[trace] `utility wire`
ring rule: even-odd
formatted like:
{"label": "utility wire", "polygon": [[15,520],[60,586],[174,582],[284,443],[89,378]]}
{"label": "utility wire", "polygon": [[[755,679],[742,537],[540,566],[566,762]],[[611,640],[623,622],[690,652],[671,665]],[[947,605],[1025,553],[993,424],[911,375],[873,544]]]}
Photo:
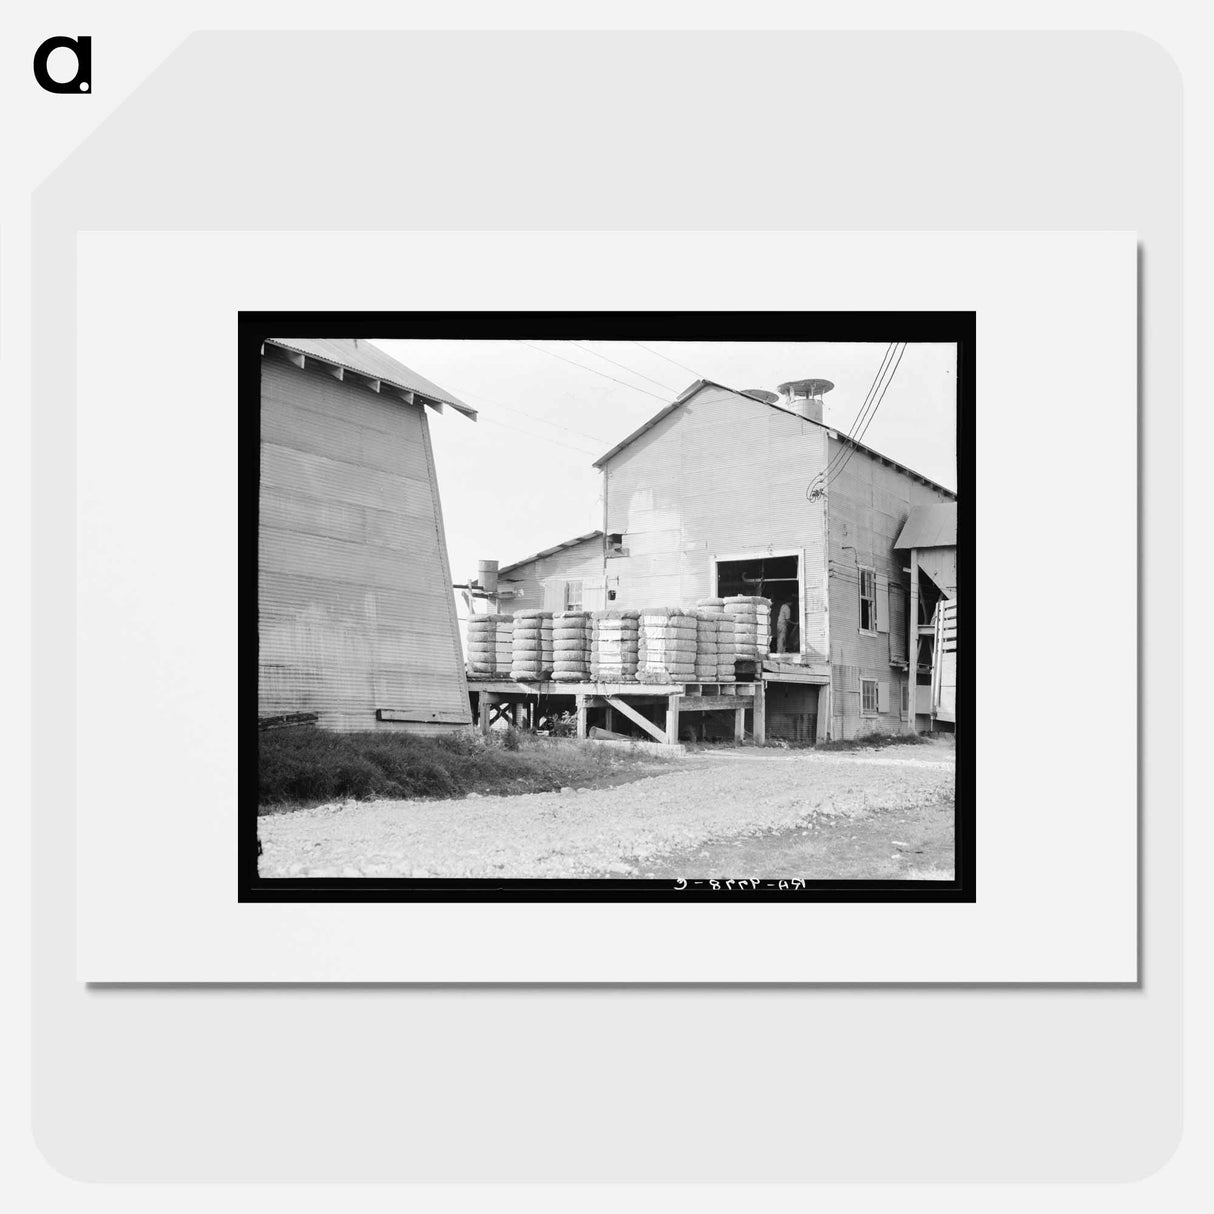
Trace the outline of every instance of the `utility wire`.
{"label": "utility wire", "polygon": [[629,373],[656,385],[666,391],[677,393],[679,389],[671,387],[626,365],[608,357],[579,342],[573,341],[572,344],[592,355],[600,358]]}
{"label": "utility wire", "polygon": [[[876,415],[906,351],[907,346],[904,342],[881,391],[863,428],[853,441],[856,445],[860,443]],[[849,450],[847,458],[831,475],[827,482],[828,485],[840,476],[854,455],[857,446],[853,445]]]}
{"label": "utility wire", "polygon": [[576,436],[590,440],[597,445],[609,446],[611,441],[592,434],[553,422],[522,410],[505,405],[478,392],[472,392],[464,389],[461,395],[472,396],[483,401],[497,409],[516,414],[529,420],[550,426]]}
{"label": "utility wire", "polygon": [[481,420],[522,435],[529,438],[550,443],[586,455],[597,455],[598,451],[563,442],[547,435],[529,432],[519,427],[482,415]]}
{"label": "utility wire", "polygon": [[[854,437],[870,407],[876,391],[887,368],[894,350],[897,343],[891,342],[887,347],[881,363],[861,406],[846,433],[848,437]],[[843,451],[839,451],[832,459],[825,471],[827,475],[833,470],[832,466],[843,458]]]}
{"label": "utility wire", "polygon": [[704,379],[708,378],[697,371],[642,343],[634,340],[632,343],[642,349],[661,358],[686,371],[700,379]]}
{"label": "utility wire", "polygon": [[526,341],[522,341],[521,344],[582,369],[628,388],[659,400],[666,404],[670,403],[668,399],[639,386],[631,384],[581,363]]}
{"label": "utility wire", "polygon": [[[885,354],[860,408],[847,432],[848,437],[852,436],[868,408],[874,393],[884,373],[896,343],[892,342],[887,346]],[[806,492],[806,498],[811,500],[815,492],[825,488],[835,467],[841,462],[848,448],[844,446],[832,456],[826,467],[812,478]]]}

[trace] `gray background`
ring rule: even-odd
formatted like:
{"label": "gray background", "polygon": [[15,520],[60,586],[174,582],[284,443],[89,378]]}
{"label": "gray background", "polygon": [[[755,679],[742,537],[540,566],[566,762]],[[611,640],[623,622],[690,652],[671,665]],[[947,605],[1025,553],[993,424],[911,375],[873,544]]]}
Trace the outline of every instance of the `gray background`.
{"label": "gray background", "polygon": [[[1158,45],[1132,35],[431,34],[201,35],[191,38],[34,195],[35,676],[34,1130],[53,1165],[81,1179],[1123,1179],[1145,1175],[1165,1161],[1180,1137],[1179,599],[1173,592],[1180,563],[1180,77]],[[196,989],[83,989],[73,981],[73,769],[61,760],[72,738],[74,525],[73,462],[75,233],[81,229],[280,228],[610,228],[1135,229],[1142,240],[1143,576],[1143,680],[1143,982],[1138,989]],[[1026,394],[1026,424],[1050,430]]]}

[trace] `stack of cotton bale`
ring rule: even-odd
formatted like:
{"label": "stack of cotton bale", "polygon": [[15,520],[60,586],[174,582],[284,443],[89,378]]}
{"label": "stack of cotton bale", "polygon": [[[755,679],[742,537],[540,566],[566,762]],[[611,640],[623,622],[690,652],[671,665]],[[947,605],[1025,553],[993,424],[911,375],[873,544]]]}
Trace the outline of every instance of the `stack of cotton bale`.
{"label": "stack of cotton bale", "polygon": [[591,636],[591,677],[593,681],[606,683],[633,682],[637,681],[638,659],[639,612],[632,610],[601,610],[593,613]]}
{"label": "stack of cotton bale", "polygon": [[718,632],[721,616],[704,609],[699,609],[692,613],[697,623],[696,643],[695,676],[697,681],[713,683],[717,681],[717,671],[719,660]]}
{"label": "stack of cotton bale", "polygon": [[716,626],[716,663],[715,682],[736,682],[734,663],[737,656],[736,652],[735,631],[733,619],[725,613],[725,599],[720,597],[699,599],[698,610],[701,615],[713,619]]}
{"label": "stack of cotton bale", "polygon": [[557,682],[585,682],[589,676],[591,652],[591,622],[589,613],[582,611],[568,611],[557,613],[553,618],[553,680]]}
{"label": "stack of cotton bale", "polygon": [[534,610],[515,613],[512,640],[512,657],[510,673],[513,679],[521,681],[541,681],[550,677],[553,669],[553,626],[552,613]]}
{"label": "stack of cotton bale", "polygon": [[495,620],[495,653],[497,672],[504,677],[510,672],[512,666],[513,648],[513,631],[514,625],[513,616],[506,614],[500,614],[489,617]]}
{"label": "stack of cotton bale", "polygon": [[642,610],[640,617],[640,629],[638,643],[638,681],[642,683],[662,684],[694,682],[696,678],[697,621],[693,613],[677,608],[658,607]]}
{"label": "stack of cotton bale", "polygon": [[739,596],[728,596],[723,603],[726,614],[734,622],[736,659],[741,660],[763,660],[770,647],[770,616],[771,600],[757,596]]}
{"label": "stack of cotton bale", "polygon": [[496,676],[499,669],[496,646],[496,636],[497,622],[500,617],[493,615],[477,615],[469,618],[467,624],[467,661],[469,674],[475,678],[490,678]]}

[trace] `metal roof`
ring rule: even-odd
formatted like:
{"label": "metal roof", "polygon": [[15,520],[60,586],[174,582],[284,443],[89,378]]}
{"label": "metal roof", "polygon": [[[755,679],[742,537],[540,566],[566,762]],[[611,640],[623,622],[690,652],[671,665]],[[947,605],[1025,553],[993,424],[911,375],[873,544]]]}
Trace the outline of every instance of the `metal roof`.
{"label": "metal roof", "polygon": [[957,546],[957,502],[947,502],[918,506],[912,509],[894,545],[894,549],[908,549]]}
{"label": "metal roof", "polygon": [[499,569],[499,578],[504,575],[522,566],[564,550],[592,540],[602,539],[604,533],[600,530],[596,530],[552,546]]}
{"label": "metal roof", "polygon": [[864,444],[860,443],[826,423],[809,418],[779,402],[767,401],[760,396],[737,390],[712,380],[698,379],[681,392],[672,403],[662,409],[605,454],[593,463],[593,467],[600,468],[679,407],[705,388],[712,387],[790,415],[809,424],[819,426],[831,432],[833,436],[905,472],[923,482],[955,497],[955,493],[920,473]]}
{"label": "metal roof", "polygon": [[478,412],[446,390],[441,388],[363,339],[285,338],[269,338],[266,343],[333,367],[352,372],[409,394],[415,394],[423,399],[422,404],[447,405],[475,420]]}

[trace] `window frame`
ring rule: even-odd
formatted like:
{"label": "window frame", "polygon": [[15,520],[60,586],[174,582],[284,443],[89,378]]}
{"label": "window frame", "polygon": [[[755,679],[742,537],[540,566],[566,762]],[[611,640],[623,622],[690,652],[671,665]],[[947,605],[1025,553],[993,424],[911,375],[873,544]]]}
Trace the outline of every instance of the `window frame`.
{"label": "window frame", "polygon": [[[875,566],[858,565],[858,629],[861,634],[874,636],[878,635],[877,622],[877,578]],[[864,590],[866,573],[870,579],[870,592],[867,596]],[[867,628],[864,623],[864,607],[867,602],[869,622]]]}
{"label": "window frame", "polygon": [[[879,680],[876,678],[860,677],[860,716],[879,716],[879,697],[878,684]],[[872,692],[872,707],[866,707],[866,686],[871,686]]]}
{"label": "window frame", "polygon": [[[577,579],[564,579],[562,599],[564,605],[562,611],[584,611],[585,593],[585,578]],[[575,585],[579,588],[576,605],[570,602],[570,588]]]}

